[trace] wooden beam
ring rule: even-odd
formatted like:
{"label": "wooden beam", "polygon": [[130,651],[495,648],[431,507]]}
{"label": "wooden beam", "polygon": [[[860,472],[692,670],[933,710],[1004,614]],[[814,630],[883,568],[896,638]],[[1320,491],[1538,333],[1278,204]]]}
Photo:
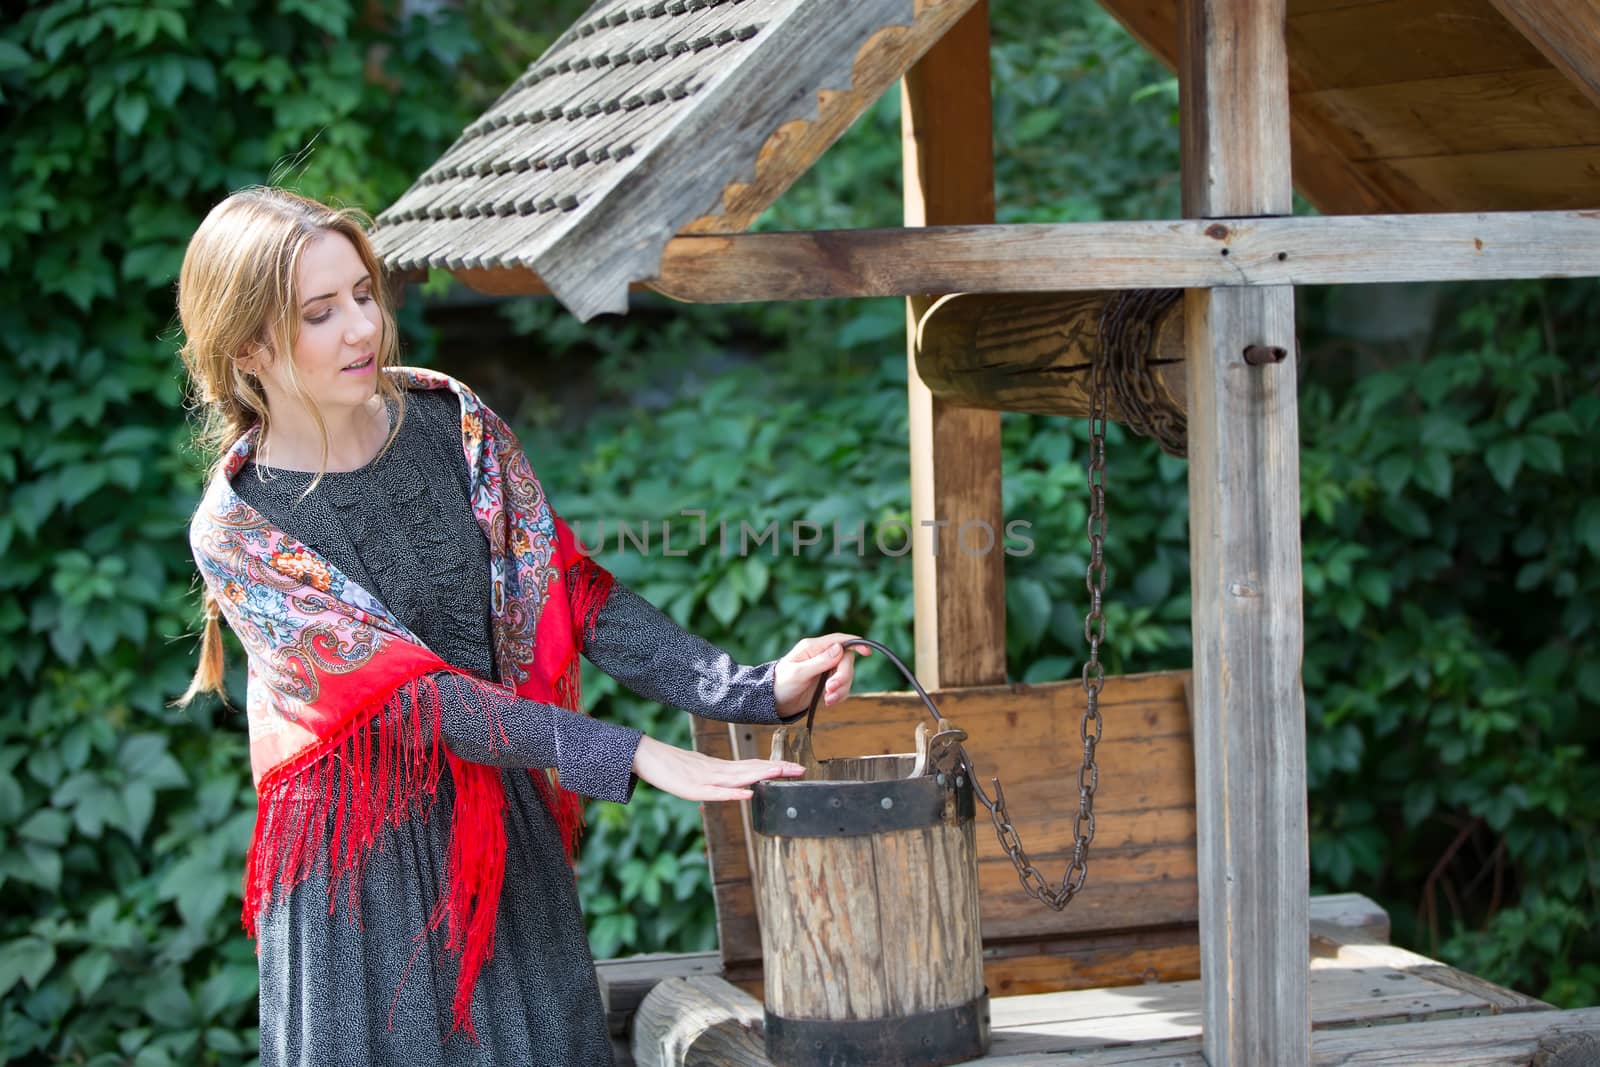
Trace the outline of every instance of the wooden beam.
{"label": "wooden beam", "polygon": [[1495,8],[1566,77],[1583,92],[1596,107],[1600,107],[1600,7],[1590,0],[1492,0]]}
{"label": "wooden beam", "polygon": [[1600,276],[1600,211],[1538,211],[1458,214],[1251,218],[940,227],[725,235],[676,239],[668,248],[662,275],[651,287],[675,299],[706,303],[969,292],[1033,292],[1157,288],[1307,285]]}
{"label": "wooden beam", "polygon": [[[1302,630],[1297,423],[1293,289],[1282,287],[1189,290],[1186,296],[1193,681],[1204,1047],[1210,1067],[1305,1067],[1310,1063],[1309,880],[1303,694],[1300,681]],[[1179,37],[1180,125],[1184,214],[1196,217],[1290,215],[1292,204],[1285,0],[1181,0]],[[1242,354],[1253,345],[1278,351],[1280,362],[1251,366]]]}
{"label": "wooden beam", "polygon": [[[1004,552],[976,554],[961,551],[958,536],[964,524],[981,523],[998,534],[1002,529],[1000,414],[959,407],[934,396],[918,376],[915,361],[915,325],[927,302],[908,300],[908,400],[910,411],[915,663],[919,679],[930,688],[1002,683],[1006,679]],[[994,211],[988,8],[986,1],[975,4],[904,77],[902,99],[905,226],[993,223]]]}
{"label": "wooden beam", "polygon": [[[1089,414],[1088,379],[1093,360],[1103,352],[1102,321],[1121,294],[1100,292],[1044,294],[957,294],[941,298],[925,312],[917,327],[916,363],[919,375],[935,395],[951,403],[997,410],[1085,417]],[[1125,324],[1124,344],[1138,347],[1138,361],[1114,360],[1111,372],[1118,379],[1108,393],[1108,418],[1128,425],[1131,414],[1124,410],[1124,396],[1146,397],[1131,415],[1134,430],[1144,432],[1141,422],[1168,417],[1179,441],[1186,397],[1182,303],[1172,289],[1143,295],[1118,316],[1136,318]],[[1135,388],[1133,371],[1140,371],[1142,388]]]}
{"label": "wooden beam", "polygon": [[[649,287],[674,299],[701,304],[980,292],[1048,292],[1123,289],[1324,285],[1600,276],[1600,210],[1367,216],[1247,218],[810,231],[681,237],[669,243],[661,275]],[[537,295],[549,292],[535,272],[510,268],[454,273],[474,289],[496,295]]]}

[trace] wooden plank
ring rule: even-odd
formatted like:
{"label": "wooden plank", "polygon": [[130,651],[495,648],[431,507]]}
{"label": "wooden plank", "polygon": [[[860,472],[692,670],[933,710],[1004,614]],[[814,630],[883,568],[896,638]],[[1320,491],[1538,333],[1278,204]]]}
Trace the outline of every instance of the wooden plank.
{"label": "wooden plank", "polygon": [[1492,0],[1495,7],[1518,32],[1535,47],[1596,106],[1600,108],[1600,7],[1590,0]]}
{"label": "wooden plank", "polygon": [[1544,212],[1600,208],[1600,144],[1576,147],[1397,159],[1389,159],[1380,164],[1419,190],[1421,204],[1443,210],[1482,209]]}
{"label": "wooden plank", "polygon": [[[1097,835],[1090,859],[1089,888],[1063,913],[1048,911],[1025,895],[985,813],[977,828],[984,943],[1192,923],[1198,914],[1194,877],[1193,754],[1182,672],[1109,678],[1101,698],[1106,731],[1099,752],[1101,787],[1097,797]],[[1072,813],[1061,801],[1063,783],[1073,782],[1082,753],[1076,735],[1085,701],[1080,682],[1031,686],[996,686],[934,692],[941,713],[969,734],[966,750],[986,784],[991,774],[1001,775],[1014,823],[1035,862],[1051,878],[1064,868],[1072,846]],[[759,928],[755,920],[742,818],[734,804],[703,806],[724,961],[730,966],[760,958]],[[912,751],[915,723],[927,715],[915,693],[856,696],[818,716],[813,745],[820,758]],[[725,724],[696,719],[693,740],[697,749],[723,758],[733,754]],[[750,727],[747,745],[756,752],[769,750],[772,727]]]}
{"label": "wooden plank", "polygon": [[[1449,1063],[1466,1067],[1523,1067],[1531,1061],[1574,1065],[1594,1062],[1583,1058],[1535,1060],[1563,1044],[1580,1049],[1600,1035],[1600,1008],[1564,1012],[1537,1010],[1498,1015],[1472,993],[1441,986],[1412,972],[1382,967],[1325,968],[1310,978],[1315,1026],[1311,1063],[1328,1067],[1367,1064],[1417,1065]],[[1195,981],[1033,996],[999,997],[990,1000],[994,1041],[990,1055],[969,1062],[1009,1066],[1079,1064],[1203,1065],[1198,1008],[1204,995]],[[667,979],[644,999],[635,1031],[634,1054],[640,1064],[769,1065],[762,1046],[760,1002],[727,982],[709,977]]]}
{"label": "wooden plank", "polygon": [[[1204,1046],[1211,1067],[1298,1066],[1310,1060],[1310,994],[1308,986],[1308,863],[1303,697],[1298,676],[1302,644],[1293,290],[1286,288],[1193,290],[1186,293],[1192,625],[1195,660],[1193,679]],[[1288,215],[1291,209],[1288,66],[1284,0],[1185,0],[1180,8],[1180,122],[1186,216]],[[1252,344],[1292,353],[1277,365],[1249,366],[1241,355]]]}
{"label": "wooden plank", "polygon": [[[1527,1067],[1531,1062],[1556,1067],[1576,1067],[1593,1063],[1600,1052],[1600,1007],[1560,1012],[1543,1012],[1486,1019],[1447,1019],[1403,1025],[1318,1031],[1313,1038],[1312,1067],[1347,1067],[1382,1064],[1386,1067]],[[1147,1040],[1085,1052],[996,1054],[971,1063],[1007,1067],[1056,1067],[1069,1064],[1079,1067],[1209,1067],[1198,1037],[1170,1040]],[[1550,1054],[1562,1045],[1577,1051],[1563,1060]]]}
{"label": "wooden plank", "polygon": [[[916,369],[915,326],[927,301],[908,300],[908,370],[915,665],[919,680],[928,688],[994,684],[1006,680],[1004,552],[961,552],[958,534],[964,523],[984,524],[998,536],[1004,527],[1000,477],[1000,413],[958,406],[932,394]],[[988,7],[986,0],[974,6],[904,77],[902,99],[902,139],[905,225],[986,224],[994,221],[993,148],[990,90]]]}
{"label": "wooden plank", "polygon": [[1359,160],[1466,154],[1600,144],[1600,111],[1557,71],[1546,69],[1490,73],[1305,93],[1294,98],[1294,108],[1315,110],[1329,122],[1344,127],[1353,142],[1351,158]]}
{"label": "wooden plank", "polygon": [[[1203,990],[1196,981],[1003,998],[990,1002],[994,1041],[991,1057],[1021,1053],[1061,1053],[1131,1041],[1163,1041],[1199,1034]],[[1404,1024],[1447,1018],[1478,1017],[1490,1014],[1487,1005],[1474,994],[1440,986],[1412,974],[1383,968],[1365,969],[1346,968],[1317,970],[1309,976],[1313,1026],[1318,1031]]]}
{"label": "wooden plank", "polygon": [[1543,55],[1509,25],[1488,0],[1385,0],[1385,2],[1299,14],[1287,20],[1287,43],[1294,57],[1296,92],[1388,84],[1450,76],[1536,69],[1550,65]]}
{"label": "wooden plank", "polygon": [[1591,276],[1600,274],[1600,212],[1579,210],[1439,214],[1105,222],[746,234],[678,239],[669,248],[657,289],[674,298],[702,302],[735,302],[962,292],[1031,292],[1178,287],[1315,285]]}
{"label": "wooden plank", "polygon": [[909,26],[888,26],[872,37],[856,55],[849,88],[819,92],[817,117],[792,121],[773,132],[762,147],[750,180],[730,182],[723,191],[721,208],[684,226],[680,233],[731,232],[748,228],[799,176],[805,172],[874,101],[973,7],[974,0],[924,0],[917,4],[915,21]]}
{"label": "wooden plank", "polygon": [[[1313,920],[1312,967],[1314,971],[1325,968],[1393,969],[1481,999],[1490,1014],[1551,1009],[1551,1005],[1516,991],[1502,987],[1409,950],[1367,939],[1358,931],[1329,931],[1326,925]],[[1313,912],[1317,905],[1317,898],[1312,898]]]}

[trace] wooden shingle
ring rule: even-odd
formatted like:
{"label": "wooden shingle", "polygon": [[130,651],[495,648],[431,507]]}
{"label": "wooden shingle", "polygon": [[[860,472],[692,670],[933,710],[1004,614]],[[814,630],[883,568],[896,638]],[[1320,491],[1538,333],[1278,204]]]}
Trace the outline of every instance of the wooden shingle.
{"label": "wooden shingle", "polygon": [[[712,230],[728,205],[727,230],[743,229],[967,8],[972,0],[850,0],[601,0],[556,41],[394,204],[377,216],[373,238],[390,269],[531,270],[580,318],[625,310],[628,285],[656,276],[665,242],[682,229]],[[789,137],[795,122],[816,126],[823,136]],[[730,187],[739,192],[736,204],[723,202]]]}

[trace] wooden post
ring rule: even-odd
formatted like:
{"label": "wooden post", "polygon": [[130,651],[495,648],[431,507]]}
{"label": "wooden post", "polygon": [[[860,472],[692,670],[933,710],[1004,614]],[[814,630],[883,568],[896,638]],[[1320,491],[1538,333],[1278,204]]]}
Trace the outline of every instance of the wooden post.
{"label": "wooden post", "polygon": [[[929,300],[915,297],[908,299],[908,399],[910,411],[915,660],[918,677],[929,688],[1004,683],[1005,674],[1004,523],[1001,498],[1000,413],[956,407],[933,396],[916,371],[915,327]],[[903,83],[904,220],[907,226],[981,224],[994,222],[988,7],[980,1],[907,74]],[[961,531],[966,523],[986,523],[993,543],[974,525],[963,546]]]}
{"label": "wooden post", "polygon": [[[1190,289],[1186,294],[1194,713],[1205,1056],[1212,1067],[1306,1067],[1310,1061],[1308,864],[1302,659],[1303,637],[1293,288],[1281,287]],[[1190,217],[1290,215],[1292,206],[1285,0],[1181,0],[1179,34],[1184,211]],[[1246,348],[1267,354],[1278,362],[1247,363]]]}

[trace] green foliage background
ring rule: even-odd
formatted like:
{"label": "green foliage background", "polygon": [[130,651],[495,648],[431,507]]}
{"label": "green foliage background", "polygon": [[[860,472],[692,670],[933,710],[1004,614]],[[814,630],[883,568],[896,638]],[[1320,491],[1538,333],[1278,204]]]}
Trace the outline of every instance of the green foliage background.
{"label": "green foliage background", "polygon": [[[317,196],[376,209],[390,202],[579,7],[568,0],[529,16],[504,0],[401,18],[390,4],[58,0],[32,5],[0,31],[0,88],[8,113],[0,220],[0,485],[0,677],[11,697],[0,736],[0,1062],[233,1063],[254,1055],[255,959],[236,922],[241,859],[253,816],[241,715],[217,704],[172,712],[193,662],[194,598],[184,531],[202,468],[183,419],[171,288],[185,241],[209,205],[240,185],[281,179]],[[1401,316],[1338,289],[1302,294],[1302,482],[1313,873],[1318,889],[1365,891],[1391,909],[1399,941],[1562,1005],[1599,1001],[1600,782],[1595,597],[1600,580],[1600,500],[1590,439],[1600,419],[1592,346],[1600,336],[1600,294],[1585,282],[1406,289]],[[894,301],[699,309],[642,299],[635,315],[581,327],[547,302],[511,301],[498,308],[523,350],[485,392],[516,420],[558,507],[571,519],[624,516],[657,524],[686,508],[706,508],[711,520],[882,524],[908,516],[902,307]],[[1176,211],[1175,85],[1087,0],[1058,5],[1048,21],[1018,0],[994,4],[998,196],[1004,220],[1172,216]],[[737,555],[607,552],[602,562],[681,622],[752,663],[776,656],[801,635],[839,626],[910,648],[910,563],[868,539],[862,551]],[[1037,552],[1007,560],[1010,673],[1027,682],[1072,677],[1081,652],[1084,427],[1057,418],[1005,417],[1006,516],[1030,521]],[[697,808],[642,788],[630,806],[595,805],[580,875],[596,954],[711,948],[714,928]],[[1185,466],[1112,428],[1110,665],[1121,672],[1186,666],[1189,658]],[[898,220],[898,104],[891,93],[761,223],[772,228],[882,224]],[[687,744],[688,717],[640,701],[589,670],[593,709]],[[473,353],[436,350],[430,314],[415,298],[401,312],[410,356],[470,374]],[[573,376],[591,383],[592,406],[551,400]],[[898,684],[869,659],[861,688]],[[694,543],[694,520],[678,519],[674,544]]]}

